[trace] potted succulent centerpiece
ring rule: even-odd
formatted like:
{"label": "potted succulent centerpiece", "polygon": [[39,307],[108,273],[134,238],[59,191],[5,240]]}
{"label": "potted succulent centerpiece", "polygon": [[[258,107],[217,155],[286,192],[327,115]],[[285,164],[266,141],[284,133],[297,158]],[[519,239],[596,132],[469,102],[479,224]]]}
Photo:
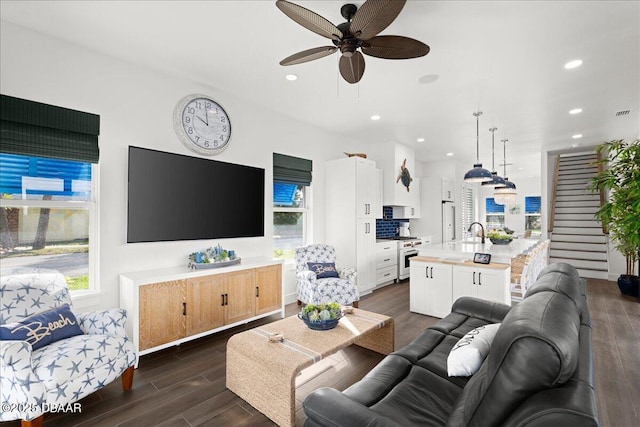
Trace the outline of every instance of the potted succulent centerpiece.
{"label": "potted succulent centerpiece", "polygon": [[596,149],[599,158],[596,163],[599,167],[598,175],[592,180],[590,189],[594,192],[601,192],[605,199],[595,214],[596,219],[601,221],[619,252],[626,257],[626,274],[622,274],[617,281],[622,293],[639,297],[639,279],[635,272],[636,263],[640,261],[640,138],[633,141],[615,140],[599,145]]}
{"label": "potted succulent centerpiece", "polygon": [[315,330],[328,330],[336,327],[340,318],[343,316],[341,305],[335,302],[330,303],[322,304],[307,304],[298,315],[299,318],[303,320],[308,327]]}
{"label": "potted succulent centerpiece", "polygon": [[495,230],[488,231],[487,236],[493,244],[500,245],[507,245],[511,243],[513,239],[512,235],[506,232],[493,229]]}

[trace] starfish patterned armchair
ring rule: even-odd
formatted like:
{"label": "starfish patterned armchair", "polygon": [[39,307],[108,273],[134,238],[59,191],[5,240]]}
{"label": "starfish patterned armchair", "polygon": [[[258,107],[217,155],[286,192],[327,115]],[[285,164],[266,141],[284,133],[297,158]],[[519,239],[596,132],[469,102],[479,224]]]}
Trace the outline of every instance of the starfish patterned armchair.
{"label": "starfish patterned armchair", "polygon": [[[0,421],[22,420],[22,426],[41,426],[45,412],[76,407],[74,403],[122,376],[123,390],[131,389],[136,358],[134,348],[125,331],[126,314],[124,310],[114,309],[88,313],[74,314],[71,310],[71,300],[64,276],[52,270],[40,270],[36,273],[2,276],[0,283],[0,398],[2,403]],[[55,314],[53,319],[46,317]]]}
{"label": "starfish patterned armchair", "polygon": [[317,304],[331,302],[335,302],[345,305],[358,306],[359,294],[356,282],[356,270],[352,268],[342,268],[334,266],[336,262],[335,247],[323,244],[314,244],[297,248],[295,252],[298,304]]}

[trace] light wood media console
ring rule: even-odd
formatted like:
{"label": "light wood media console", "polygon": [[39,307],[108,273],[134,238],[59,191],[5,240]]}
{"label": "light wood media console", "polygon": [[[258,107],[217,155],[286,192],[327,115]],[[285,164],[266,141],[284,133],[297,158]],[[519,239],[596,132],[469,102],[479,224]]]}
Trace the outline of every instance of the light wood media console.
{"label": "light wood media console", "polygon": [[138,356],[159,350],[277,313],[284,317],[282,270],[282,261],[265,258],[247,258],[241,264],[222,268],[199,270],[191,270],[181,267],[126,273],[120,275],[120,307],[127,310],[126,332],[132,338]]}

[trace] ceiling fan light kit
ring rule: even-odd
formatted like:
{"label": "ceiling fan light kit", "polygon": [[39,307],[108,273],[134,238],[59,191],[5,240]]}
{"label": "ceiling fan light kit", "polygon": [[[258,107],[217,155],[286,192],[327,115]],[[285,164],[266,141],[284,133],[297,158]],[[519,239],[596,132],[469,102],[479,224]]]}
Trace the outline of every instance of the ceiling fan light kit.
{"label": "ceiling fan light kit", "polygon": [[480,183],[490,181],[492,180],[492,175],[490,171],[483,168],[479,160],[479,116],[483,113],[479,111],[472,114],[476,117],[477,128],[476,139],[477,157],[476,162],[470,170],[465,174],[464,179],[465,182],[474,183]]}
{"label": "ceiling fan light kit", "polygon": [[335,46],[326,46],[305,50],[294,54],[280,61],[280,65],[286,66],[298,64],[321,58],[340,50],[339,70],[344,80],[352,84],[361,80],[365,70],[365,60],[363,54],[384,59],[408,59],[424,56],[430,52],[429,46],[417,40],[401,36],[378,36],[378,34],[390,25],[398,16],[407,0],[366,0],[359,9],[355,4],[344,4],[341,9],[341,15],[348,21],[336,26],[326,19],[312,11],[296,4],[285,0],[277,0],[276,5],[282,12],[294,21],[311,31],[331,40]]}

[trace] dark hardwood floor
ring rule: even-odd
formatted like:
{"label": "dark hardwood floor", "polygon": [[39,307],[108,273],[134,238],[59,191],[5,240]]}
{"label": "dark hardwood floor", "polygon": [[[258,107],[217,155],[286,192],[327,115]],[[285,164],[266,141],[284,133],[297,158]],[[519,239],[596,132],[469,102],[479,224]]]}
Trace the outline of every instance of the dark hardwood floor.
{"label": "dark hardwood floor", "polygon": [[[277,319],[273,317],[141,357],[139,368],[135,373],[133,390],[123,393],[119,380],[82,400],[82,414],[46,414],[44,422],[45,427],[88,426],[274,426],[272,422],[225,388],[225,349],[228,338],[234,333]],[[640,306],[637,299],[621,296],[614,282],[590,279],[588,283],[589,305],[592,317],[596,388],[601,426],[632,427],[640,425]],[[297,381],[297,425],[301,426],[305,419],[300,402],[312,391],[321,386],[331,386],[342,390],[358,380],[382,359],[381,355],[353,345],[302,372]],[[360,301],[360,308],[392,316],[395,321],[395,348],[406,345],[423,329],[435,323],[438,319],[409,312],[409,282],[384,287]],[[296,304],[286,306],[287,315],[293,315],[299,310]],[[8,422],[1,425],[17,426],[20,422]]]}

